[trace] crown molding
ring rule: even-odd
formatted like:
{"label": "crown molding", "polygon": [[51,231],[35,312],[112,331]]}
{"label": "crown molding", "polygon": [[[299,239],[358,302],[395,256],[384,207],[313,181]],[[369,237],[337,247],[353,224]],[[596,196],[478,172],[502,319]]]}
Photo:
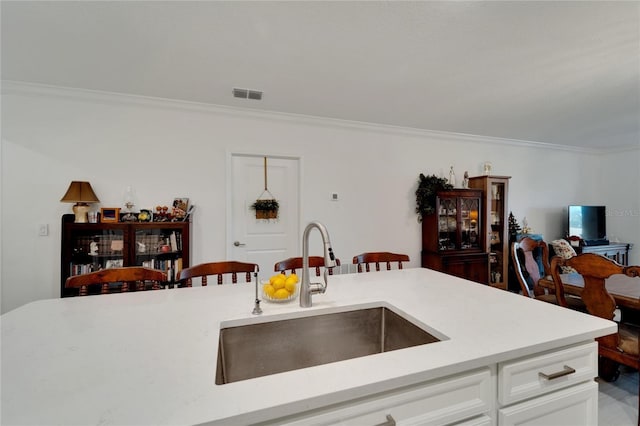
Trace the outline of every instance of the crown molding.
{"label": "crown molding", "polygon": [[491,144],[502,146],[511,146],[592,154],[633,151],[640,147],[629,147],[601,149],[569,146],[540,142],[443,131],[431,130],[331,118],[253,109],[170,99],[75,88],[9,80],[2,80],[0,90],[3,95],[9,95],[13,94],[27,96],[64,98],[82,101],[110,104],[135,105],[156,108],[170,109],[246,117],[268,120],[284,121],[296,124],[303,124],[319,126],[331,126],[380,133],[427,138],[434,142],[465,142]]}

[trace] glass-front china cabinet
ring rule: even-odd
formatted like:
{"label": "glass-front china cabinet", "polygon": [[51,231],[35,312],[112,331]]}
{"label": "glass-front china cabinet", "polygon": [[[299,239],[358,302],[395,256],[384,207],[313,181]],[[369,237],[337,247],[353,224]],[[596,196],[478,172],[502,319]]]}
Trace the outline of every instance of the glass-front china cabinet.
{"label": "glass-front china cabinet", "polygon": [[483,194],[482,190],[460,189],[455,189],[438,192],[434,214],[423,216],[422,229],[422,266],[449,274],[486,284],[489,282],[488,261],[488,255],[485,250],[483,236],[485,232],[485,226],[483,206]]}

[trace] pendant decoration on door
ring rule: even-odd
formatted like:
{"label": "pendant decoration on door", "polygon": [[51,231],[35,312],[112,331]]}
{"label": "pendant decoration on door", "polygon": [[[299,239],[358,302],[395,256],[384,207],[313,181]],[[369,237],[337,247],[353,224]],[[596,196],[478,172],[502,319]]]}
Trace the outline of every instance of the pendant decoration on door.
{"label": "pendant decoration on door", "polygon": [[279,203],[268,189],[267,170],[267,157],[264,157],[264,190],[255,202],[251,205],[251,209],[255,210],[256,219],[278,219]]}

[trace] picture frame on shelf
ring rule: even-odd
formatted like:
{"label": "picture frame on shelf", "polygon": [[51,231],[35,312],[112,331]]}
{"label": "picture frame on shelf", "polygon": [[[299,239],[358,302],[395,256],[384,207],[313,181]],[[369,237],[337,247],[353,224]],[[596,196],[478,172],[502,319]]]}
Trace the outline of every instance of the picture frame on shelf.
{"label": "picture frame on shelf", "polygon": [[109,208],[103,207],[100,211],[100,223],[119,223],[119,218],[120,208],[114,207],[116,208]]}
{"label": "picture frame on shelf", "polygon": [[175,198],[173,202],[173,208],[178,208],[186,212],[188,210],[189,202],[189,198],[181,197],[179,198]]}
{"label": "picture frame on shelf", "polygon": [[174,219],[179,221],[184,219],[187,214],[189,207],[189,198],[183,197],[175,198],[172,205],[173,206],[171,214]]}
{"label": "picture frame on shelf", "polygon": [[123,267],[123,259],[109,259],[111,260],[107,260],[105,264],[105,269],[119,268]]}
{"label": "picture frame on shelf", "polygon": [[115,239],[111,241],[111,247],[110,245],[111,252],[122,252],[124,249],[124,240],[120,239]]}

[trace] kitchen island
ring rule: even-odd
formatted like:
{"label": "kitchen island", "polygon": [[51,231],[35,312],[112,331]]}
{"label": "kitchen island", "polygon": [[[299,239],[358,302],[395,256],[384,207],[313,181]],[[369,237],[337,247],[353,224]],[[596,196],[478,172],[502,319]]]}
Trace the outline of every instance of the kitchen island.
{"label": "kitchen island", "polygon": [[[312,423],[314,418],[336,422],[335,412],[343,422],[361,423],[357,407],[384,407],[388,400],[427,389],[440,395],[450,382],[468,380],[467,405],[454,407],[453,411],[464,411],[474,424],[509,424],[511,416],[522,411],[522,405],[538,400],[545,405],[577,387],[587,387],[591,400],[587,413],[590,425],[597,423],[597,365],[594,338],[616,332],[615,323],[426,269],[416,269],[331,276],[326,294],[313,296],[313,308],[300,308],[297,302],[282,304],[262,303],[263,315],[253,316],[254,286],[245,284],[200,287],[37,301],[1,316],[2,367],[1,424],[93,425],[182,425],[199,424]],[[220,385],[215,384],[219,330],[223,327],[317,312],[330,312],[382,304],[393,308],[440,338],[439,342]],[[536,374],[535,385],[519,382],[517,374],[529,361],[539,367],[541,359],[564,363],[566,358],[577,359],[573,373],[547,381]],[[432,400],[418,406],[443,406],[443,400]],[[427,421],[434,411],[424,408]],[[594,386],[596,400],[594,421],[593,404]]]}

